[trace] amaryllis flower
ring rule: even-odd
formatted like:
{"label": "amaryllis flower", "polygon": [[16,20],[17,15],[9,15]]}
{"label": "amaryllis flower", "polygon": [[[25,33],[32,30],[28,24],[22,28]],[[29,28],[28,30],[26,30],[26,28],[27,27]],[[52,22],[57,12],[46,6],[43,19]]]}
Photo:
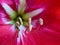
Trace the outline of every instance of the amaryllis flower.
{"label": "amaryllis flower", "polygon": [[[39,14],[39,13],[41,13],[44,9],[43,7],[42,8],[38,8],[34,10],[29,12],[26,12],[26,8],[27,8],[27,3],[26,3],[26,0],[19,0],[17,2],[15,0],[11,2],[10,0],[9,0],[9,3],[7,2],[8,0],[6,1],[5,0],[1,0],[1,3],[0,4],[1,4],[1,18],[0,18],[0,25],[1,25],[1,27],[0,30],[3,30],[3,32],[1,31],[3,36],[0,37],[3,37],[2,40],[1,40],[2,42],[1,42],[1,45],[20,45],[21,43],[20,42],[22,42],[23,45],[24,45],[24,38],[23,37],[25,37],[26,38],[26,35],[27,33],[29,33],[29,31],[31,31],[33,27],[33,24],[32,24],[32,17],[33,17]],[[19,30],[19,32],[18,32],[18,37],[16,37],[15,33],[16,33],[16,30]],[[5,38],[6,35],[6,39],[9,39],[6,42],[4,38]],[[41,21],[43,21],[43,19],[40,19]],[[43,23],[40,22],[42,26]],[[11,6],[13,4],[13,6]],[[10,3],[12,3],[10,4]],[[15,7],[13,8],[13,7]],[[28,30],[26,31],[26,30]],[[6,33],[8,33],[6,34]],[[10,37],[12,37],[10,38]],[[16,44],[16,43],[18,43]],[[15,3],[14,2],[15,2]],[[14,5],[15,5],[15,6]],[[25,34],[26,33],[26,34]],[[3,35],[4,34],[4,35]],[[4,40],[3,40],[4,39]]]}
{"label": "amaryllis flower", "polygon": [[[59,18],[60,12],[60,7],[59,9],[60,5],[59,7],[60,3],[59,4],[60,1],[59,0],[53,1],[55,0],[12,0],[14,1],[10,0],[1,0],[0,3],[1,4],[0,7],[1,7],[0,10],[0,15],[1,13],[0,20],[0,28],[1,26],[0,30],[1,30],[3,31],[0,31],[1,33],[2,40],[1,38],[0,42],[2,42],[0,44],[3,45],[16,45],[16,41],[17,41],[17,45],[60,45],[60,26],[59,21],[60,23],[60,16]],[[16,30],[19,30],[18,35],[16,38],[15,32],[16,34]],[[6,37],[7,41],[6,41],[4,37]],[[57,5],[56,3],[57,1]]]}

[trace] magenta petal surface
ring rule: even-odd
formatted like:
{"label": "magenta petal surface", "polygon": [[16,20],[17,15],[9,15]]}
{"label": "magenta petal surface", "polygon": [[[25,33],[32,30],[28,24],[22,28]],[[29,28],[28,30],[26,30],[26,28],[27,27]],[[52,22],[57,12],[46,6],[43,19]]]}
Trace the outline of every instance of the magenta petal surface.
{"label": "magenta petal surface", "polygon": [[13,27],[14,26],[8,25],[0,25],[0,45],[16,45],[16,38],[15,31]]}
{"label": "magenta petal surface", "polygon": [[[29,34],[27,35],[27,38],[24,38],[24,45],[60,45],[60,0],[27,0],[27,7],[25,11],[26,13],[29,12],[39,8],[42,8],[43,6],[46,9],[40,14],[32,18],[34,23],[34,20],[37,20],[37,22],[35,24],[33,23],[34,26],[36,26],[32,30],[31,32],[29,32]],[[9,28],[13,26],[0,26],[1,28],[0,28],[0,32],[1,32],[0,38],[2,38],[0,40],[1,43],[0,43],[1,45],[5,45],[6,44],[6,45],[15,45],[17,43],[15,42],[15,35],[14,35],[15,32],[13,32],[11,30],[13,30],[12,28],[11,30]],[[9,19],[9,16],[8,16],[5,14],[4,9],[2,9],[2,7],[1,8],[0,11],[2,10],[1,14],[0,14],[0,24],[4,24],[5,23],[4,20],[2,18],[3,18],[7,20]],[[17,3],[15,2],[16,0],[13,0],[13,1],[10,0],[7,0],[5,1],[5,0],[1,0],[0,4],[2,2],[5,2],[9,5],[15,10],[16,8],[13,7],[16,7],[13,5],[14,3],[13,2]],[[42,26],[39,24],[38,19],[41,18],[44,20],[44,24]],[[23,44],[20,42],[20,45],[23,45]],[[4,17],[2,15],[5,14]],[[7,2],[9,1],[10,3]],[[2,13],[4,13],[2,14]],[[12,3],[11,3],[12,2]],[[6,15],[6,16],[5,15]],[[8,18],[8,19],[7,19]]]}

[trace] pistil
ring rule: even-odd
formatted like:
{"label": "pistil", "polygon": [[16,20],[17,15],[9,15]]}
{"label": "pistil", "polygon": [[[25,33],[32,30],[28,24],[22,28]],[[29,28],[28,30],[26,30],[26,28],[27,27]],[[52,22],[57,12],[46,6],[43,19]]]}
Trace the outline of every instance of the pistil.
{"label": "pistil", "polygon": [[28,21],[29,25],[29,31],[33,30],[32,29],[31,18],[29,18],[29,23]]}

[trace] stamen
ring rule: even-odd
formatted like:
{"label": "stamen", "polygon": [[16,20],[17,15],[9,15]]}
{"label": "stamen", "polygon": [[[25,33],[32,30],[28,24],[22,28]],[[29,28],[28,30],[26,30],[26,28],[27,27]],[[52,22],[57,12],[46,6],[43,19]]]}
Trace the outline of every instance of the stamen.
{"label": "stamen", "polygon": [[16,25],[16,29],[21,30],[19,29],[20,23],[18,22],[17,21],[15,27]]}
{"label": "stamen", "polygon": [[43,19],[41,18],[39,19],[40,25],[43,25]]}
{"label": "stamen", "polygon": [[20,26],[20,23],[18,22],[16,22],[16,26]]}
{"label": "stamen", "polygon": [[29,19],[29,31],[31,31],[32,30],[31,19],[30,17]]}
{"label": "stamen", "polygon": [[43,12],[44,8],[39,8],[41,9],[38,9],[28,13],[25,14],[29,16],[27,17],[33,17],[37,15],[38,15],[38,14]]}
{"label": "stamen", "polygon": [[4,9],[8,15],[9,15],[11,19],[15,19],[17,15],[17,14],[8,4],[4,3],[1,4]]}
{"label": "stamen", "polygon": [[19,21],[22,26],[23,24],[23,22],[21,18],[19,16]]}

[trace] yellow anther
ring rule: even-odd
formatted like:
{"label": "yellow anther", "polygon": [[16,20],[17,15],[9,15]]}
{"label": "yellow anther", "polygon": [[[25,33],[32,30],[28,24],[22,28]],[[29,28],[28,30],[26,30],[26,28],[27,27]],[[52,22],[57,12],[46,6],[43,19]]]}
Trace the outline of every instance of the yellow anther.
{"label": "yellow anther", "polygon": [[16,22],[16,26],[20,26],[20,23],[18,22]]}
{"label": "yellow anther", "polygon": [[23,25],[23,22],[21,18],[19,17],[20,24]]}
{"label": "yellow anther", "polygon": [[43,19],[41,18],[39,19],[40,25],[43,25]]}

